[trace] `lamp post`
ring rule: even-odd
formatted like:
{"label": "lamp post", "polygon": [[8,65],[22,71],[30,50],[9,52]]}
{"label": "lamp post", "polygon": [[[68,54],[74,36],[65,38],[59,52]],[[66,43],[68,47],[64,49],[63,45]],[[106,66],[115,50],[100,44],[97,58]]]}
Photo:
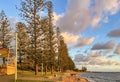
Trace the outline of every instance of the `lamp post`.
{"label": "lamp post", "polygon": [[18,53],[17,55],[17,50],[18,46],[17,48],[18,44],[17,46],[18,40],[17,42],[18,38],[18,33],[15,33],[15,51],[16,55],[15,60],[15,82],[16,82],[17,78],[17,59]]}
{"label": "lamp post", "polygon": [[16,34],[8,34],[8,35],[16,37],[15,38],[15,56],[16,54],[15,59],[15,82],[16,82],[17,78],[17,61],[18,53],[17,55],[18,44],[17,46],[18,40],[17,42],[18,38],[18,33],[14,33]]}

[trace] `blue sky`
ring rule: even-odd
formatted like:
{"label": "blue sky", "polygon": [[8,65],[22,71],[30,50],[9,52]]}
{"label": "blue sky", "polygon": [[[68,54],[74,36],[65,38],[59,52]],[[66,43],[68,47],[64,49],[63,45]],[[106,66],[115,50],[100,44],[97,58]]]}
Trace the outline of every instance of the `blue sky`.
{"label": "blue sky", "polygon": [[[63,35],[65,41],[68,46],[70,55],[76,64],[77,67],[80,68],[82,64],[83,65],[88,66],[88,70],[104,71],[108,69],[108,71],[120,71],[120,25],[120,0],[51,0],[53,3],[54,20],[53,23],[58,26],[60,27],[62,35]],[[0,0],[0,10],[4,10],[7,16],[12,20],[15,20],[10,23],[14,24],[21,19],[18,14],[19,14],[19,12],[15,7],[15,5],[19,5],[20,0]]]}

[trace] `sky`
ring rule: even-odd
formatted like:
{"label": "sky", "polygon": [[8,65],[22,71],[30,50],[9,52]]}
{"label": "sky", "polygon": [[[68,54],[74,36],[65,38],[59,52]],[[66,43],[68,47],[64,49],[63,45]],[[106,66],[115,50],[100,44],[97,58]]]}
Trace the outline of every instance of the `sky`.
{"label": "sky", "polygon": [[[53,3],[53,8],[54,22],[53,20],[54,25],[60,26],[61,34],[64,38],[66,44],[67,44],[69,52],[70,57],[72,58],[75,63],[77,68],[81,68],[81,66],[85,66],[87,67],[89,71],[119,71],[120,73],[120,0],[51,0]],[[6,14],[10,21],[12,27],[14,27],[15,23],[21,20],[20,16],[19,15],[18,16],[19,12],[15,7],[15,5],[20,6],[19,2],[21,1],[19,0],[0,0],[0,10],[4,10]]]}

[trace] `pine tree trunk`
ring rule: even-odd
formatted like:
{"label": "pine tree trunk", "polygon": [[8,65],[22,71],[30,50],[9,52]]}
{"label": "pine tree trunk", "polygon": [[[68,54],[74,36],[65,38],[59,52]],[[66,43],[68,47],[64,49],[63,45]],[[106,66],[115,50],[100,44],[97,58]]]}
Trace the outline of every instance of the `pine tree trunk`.
{"label": "pine tree trunk", "polygon": [[38,73],[38,65],[39,64],[35,63],[35,75],[39,74]]}
{"label": "pine tree trunk", "polygon": [[61,68],[59,69],[60,71],[58,72],[61,72]]}
{"label": "pine tree trunk", "polygon": [[47,74],[47,64],[45,67],[45,74]]}
{"label": "pine tree trunk", "polygon": [[53,74],[53,64],[51,67],[51,74]]}
{"label": "pine tree trunk", "polygon": [[5,64],[5,57],[3,57],[3,64]]}
{"label": "pine tree trunk", "polygon": [[22,70],[22,64],[21,59],[22,61],[21,54],[19,58],[20,69]]}

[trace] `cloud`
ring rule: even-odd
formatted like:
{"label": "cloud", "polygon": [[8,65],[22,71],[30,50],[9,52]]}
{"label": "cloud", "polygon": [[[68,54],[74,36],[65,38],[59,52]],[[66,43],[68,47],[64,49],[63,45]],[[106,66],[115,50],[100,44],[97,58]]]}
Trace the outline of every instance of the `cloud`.
{"label": "cloud", "polygon": [[53,23],[54,25],[58,25],[58,21],[62,16],[63,18],[63,14],[61,14],[59,15],[54,12],[53,13],[53,20],[54,18]]}
{"label": "cloud", "polygon": [[72,44],[76,43],[79,37],[79,35],[75,34],[77,35],[73,34],[72,34],[65,32],[61,34],[64,38],[65,43],[69,45]]}
{"label": "cloud", "polygon": [[120,29],[116,29],[111,31],[106,35],[110,37],[120,38]]}
{"label": "cloud", "polygon": [[91,49],[94,50],[104,50],[113,49],[115,45],[115,42],[113,41],[109,41],[105,43],[97,43],[94,45],[93,46]]}
{"label": "cloud", "polygon": [[119,54],[120,56],[120,44],[118,44],[116,48],[114,53]]}
{"label": "cloud", "polygon": [[78,32],[79,32],[79,31],[84,29],[84,27],[86,27],[89,22],[90,18],[89,12],[89,8],[90,0],[81,0],[83,1],[79,0],[68,0],[67,7],[67,9],[64,15],[59,21],[59,25],[62,29],[62,31],[65,31],[73,33]]}
{"label": "cloud", "polygon": [[91,16],[92,20],[90,24],[91,24],[92,28],[93,27],[99,26],[97,25],[101,22],[107,23],[109,21],[109,17],[108,19],[109,15],[113,15],[117,13],[120,9],[120,8],[119,4],[120,6],[119,0],[93,0],[95,1],[92,0],[90,1],[94,1],[92,2],[96,5],[91,5],[91,9],[89,9],[93,12],[91,12]]}
{"label": "cloud", "polygon": [[117,55],[112,54],[110,55],[108,55],[107,58],[111,58]]}
{"label": "cloud", "polygon": [[101,57],[103,57],[103,55],[97,51],[93,52],[95,51],[90,51],[92,52],[89,52],[86,58],[86,59],[89,63],[90,64],[97,64],[100,60]]}
{"label": "cloud", "polygon": [[102,54],[97,51],[90,51],[85,57],[83,54],[79,54],[75,55],[74,60],[74,61],[76,64],[77,65],[91,65],[95,66],[96,65],[100,66],[103,65],[120,65],[120,63],[118,61],[105,57],[107,55],[103,54]]}
{"label": "cloud", "polygon": [[101,19],[101,17],[99,16],[97,16],[93,18],[91,22],[91,26],[94,27],[96,27],[100,21]]}
{"label": "cloud", "polygon": [[94,28],[99,26],[100,23],[103,22],[105,23],[109,21],[109,16],[112,15],[116,14],[120,9],[120,1],[118,0],[68,0],[66,11],[62,17],[60,18],[59,19],[57,24],[61,27],[61,29],[63,32],[78,33],[83,30],[88,26],[90,26]]}
{"label": "cloud", "polygon": [[12,17],[8,17],[8,19],[10,23],[10,27],[13,29],[17,28],[16,27],[16,23],[19,22],[17,18]]}
{"label": "cloud", "polygon": [[[108,12],[112,15],[117,13],[119,10],[120,6],[118,5],[120,5],[120,1],[118,0],[102,0],[103,3],[102,3],[104,7],[103,9],[107,12]],[[107,4],[106,5],[106,3],[107,3]]]}
{"label": "cloud", "polygon": [[84,56],[83,54],[79,54],[75,55],[74,61],[77,62],[78,62],[81,63],[79,62],[91,64],[92,62],[96,63],[96,60],[98,60],[103,56],[97,52],[90,52],[86,55],[88,56]]}
{"label": "cloud", "polygon": [[79,38],[79,39],[76,45],[75,46],[75,47],[79,47],[91,44],[95,39],[96,38],[93,37],[89,38]]}
{"label": "cloud", "polygon": [[[87,65],[89,71],[96,71],[99,72],[97,71],[101,72],[99,71],[104,72],[119,72],[120,70],[120,65],[119,67],[120,63],[119,65],[103,65],[105,66],[97,65],[92,66],[94,65]],[[80,67],[80,66],[79,65],[79,67]]]}
{"label": "cloud", "polygon": [[91,44],[94,40],[96,38],[93,37],[89,38],[81,37],[81,36],[77,34],[67,33],[69,32],[64,32],[61,34],[64,38],[65,43],[70,47],[78,47],[85,46]]}
{"label": "cloud", "polygon": [[84,62],[86,60],[86,56],[85,56],[81,54],[76,54],[78,55],[75,55],[74,61],[77,62]]}

